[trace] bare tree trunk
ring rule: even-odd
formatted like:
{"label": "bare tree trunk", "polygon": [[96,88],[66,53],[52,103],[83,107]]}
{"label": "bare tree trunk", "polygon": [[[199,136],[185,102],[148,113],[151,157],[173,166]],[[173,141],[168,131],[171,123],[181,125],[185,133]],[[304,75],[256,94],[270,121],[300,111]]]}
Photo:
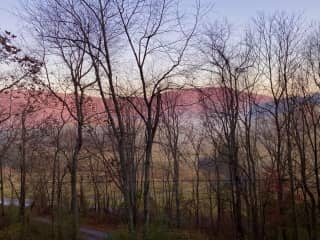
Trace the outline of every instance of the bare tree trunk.
{"label": "bare tree trunk", "polygon": [[196,171],[195,188],[195,209],[196,225],[198,229],[200,226],[200,190],[199,192],[200,184],[200,178],[199,161],[199,157],[197,154],[196,158],[197,158],[195,163],[196,165],[195,167]]}
{"label": "bare tree trunk", "polygon": [[[58,156],[59,146],[58,142],[56,147],[55,153],[53,158],[52,175],[51,194],[51,201],[50,205],[51,211],[51,228],[53,239],[55,239],[55,228],[54,230],[55,222],[55,217],[56,213],[55,212],[55,207],[58,205],[55,205],[56,195],[55,196],[56,190],[57,169],[58,163]],[[59,143],[59,139],[57,140]],[[59,136],[57,137],[59,138]]]}
{"label": "bare tree trunk", "polygon": [[[318,239],[317,226],[317,214],[316,199],[308,184],[307,173],[307,160],[306,153],[307,155],[306,141],[305,136],[307,130],[307,136],[310,136],[310,131],[314,131],[309,128],[308,122],[307,113],[304,108],[298,112],[300,114],[294,118],[293,125],[294,130],[295,128],[295,139],[300,159],[300,172],[302,183],[302,188],[304,199],[305,212],[307,219],[307,229],[309,236],[310,240],[314,240]],[[307,197],[309,197],[311,206],[310,212],[309,210],[309,205]]]}
{"label": "bare tree trunk", "polygon": [[149,124],[150,127],[145,130],[147,131],[146,138],[146,148],[145,155],[146,153],[144,164],[144,180],[143,195],[144,211],[143,209],[144,223],[144,228],[143,232],[144,236],[144,240],[146,238],[149,227],[150,219],[150,172],[151,164],[152,152],[152,148],[153,140],[149,138],[152,136],[151,130],[152,132],[151,127]]}
{"label": "bare tree trunk", "polygon": [[20,149],[21,153],[20,166],[20,197],[19,201],[20,203],[19,212],[20,220],[24,225],[25,221],[25,210],[26,190],[26,144],[27,138],[26,133],[27,135],[26,124],[26,113],[25,110],[22,114],[21,119],[21,142]]}
{"label": "bare tree trunk", "polygon": [[78,124],[77,128],[77,132],[76,143],[72,157],[71,167],[70,171],[71,177],[71,206],[72,226],[72,240],[77,240],[78,238],[79,218],[78,202],[77,187],[77,177],[78,161],[79,155],[82,145],[82,125]]}
{"label": "bare tree trunk", "polygon": [[4,184],[3,167],[3,163],[2,156],[0,156],[0,192],[1,208],[1,216],[4,216],[5,215],[4,200]]}
{"label": "bare tree trunk", "polygon": [[314,139],[314,151],[313,149],[314,157],[314,169],[316,184],[317,195],[318,203],[318,211],[320,215],[320,189],[319,172],[318,155],[318,149],[317,132],[317,126],[314,126],[313,129],[314,129],[313,133]]}
{"label": "bare tree trunk", "polygon": [[286,135],[287,144],[286,142],[287,152],[288,170],[290,185],[291,207],[292,212],[293,230],[293,239],[296,240],[299,238],[298,232],[297,216],[296,209],[295,194],[294,173],[293,165],[292,150],[291,134],[292,128],[292,114],[293,114],[291,109],[293,104],[290,100],[288,85],[288,80],[286,74],[284,77],[285,84],[286,106],[287,110],[286,108],[287,113],[285,114],[286,116]]}
{"label": "bare tree trunk", "polygon": [[216,233],[217,229],[215,229],[214,222],[214,207],[213,190],[213,185],[212,180],[210,175],[209,174],[207,185],[207,191],[209,202],[209,210],[210,224],[210,228],[215,230]]}
{"label": "bare tree trunk", "polygon": [[175,197],[176,213],[176,224],[177,228],[180,228],[181,221],[180,218],[180,173],[179,169],[180,169],[179,165],[179,161],[177,158],[177,156],[174,156],[174,180],[173,178],[174,186]]}
{"label": "bare tree trunk", "polygon": [[217,162],[215,165],[216,183],[216,192],[217,210],[217,222],[216,226],[218,237],[220,232],[219,230],[221,225],[221,221],[223,221],[223,209],[221,195],[221,188],[220,177],[220,173],[219,168]]}
{"label": "bare tree trunk", "polygon": [[[283,240],[287,240],[286,222],[284,218],[285,214],[285,212],[283,204],[284,201],[283,196],[283,175],[282,171],[283,171],[281,164],[281,155],[280,157],[281,151],[281,134],[280,127],[277,127],[277,138],[276,163],[277,183],[277,198],[278,208],[280,220],[279,230]],[[278,126],[278,122],[276,121],[277,122],[277,126]]]}

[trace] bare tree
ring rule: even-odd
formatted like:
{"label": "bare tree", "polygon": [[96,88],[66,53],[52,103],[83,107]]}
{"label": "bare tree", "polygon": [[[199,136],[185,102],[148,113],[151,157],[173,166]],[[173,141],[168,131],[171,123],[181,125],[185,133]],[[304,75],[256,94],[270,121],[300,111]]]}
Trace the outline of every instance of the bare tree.
{"label": "bare tree", "polygon": [[[78,226],[77,182],[78,159],[83,143],[83,129],[86,122],[86,115],[85,108],[88,101],[85,95],[89,88],[95,84],[96,80],[90,80],[90,75],[92,68],[92,64],[86,60],[86,54],[88,47],[87,43],[83,42],[76,44],[66,36],[73,30],[73,23],[69,21],[70,15],[66,6],[71,7],[73,3],[64,3],[57,1],[49,1],[47,2],[35,2],[34,5],[26,7],[29,14],[29,20],[31,25],[35,31],[37,37],[44,50],[44,55],[46,79],[42,84],[64,105],[74,121],[76,130],[74,147],[69,167],[71,178],[71,213],[73,221],[73,230],[72,238],[77,240]],[[62,68],[62,79],[56,79],[49,68],[52,67],[49,56],[55,57],[63,63],[57,66]],[[70,94],[66,95],[62,95],[58,93],[59,89],[62,93],[66,85]],[[59,9],[65,11],[50,11],[54,9]]]}
{"label": "bare tree", "polygon": [[[292,217],[294,232],[294,239],[297,239],[298,233],[295,198],[294,169],[292,155],[292,140],[291,133],[292,111],[292,104],[291,97],[297,72],[301,65],[301,46],[303,34],[301,27],[301,22],[299,17],[295,15],[287,15],[283,13],[277,13],[268,17],[264,15],[259,15],[254,22],[257,35],[257,51],[261,59],[259,63],[262,68],[262,76],[266,78],[268,82],[268,87],[271,91],[273,99],[273,106],[268,110],[271,114],[276,130],[276,145],[274,150],[279,188],[278,189],[278,195],[279,213],[282,219],[284,215],[283,183],[285,175],[289,176],[290,192],[290,198],[292,210]],[[281,222],[280,229],[283,239],[287,239],[287,234],[285,228],[285,221]],[[286,137],[285,145],[282,139],[284,133]],[[285,157],[281,155],[283,151],[286,151]]]}
{"label": "bare tree", "polygon": [[229,162],[231,188],[232,208],[234,224],[234,237],[238,239],[244,239],[244,229],[242,219],[242,188],[243,184],[242,180],[241,161],[239,157],[239,143],[238,139],[239,123],[241,108],[241,103],[245,88],[241,84],[244,78],[249,71],[253,64],[252,49],[241,42],[239,43],[231,43],[232,36],[231,27],[226,23],[217,23],[205,30],[200,50],[203,56],[204,62],[202,69],[212,74],[214,82],[221,88],[211,91],[202,91],[204,104],[207,109],[205,113],[209,113],[208,117],[216,120],[217,128],[221,130],[220,136],[224,139],[227,148],[225,153]]}
{"label": "bare tree", "polygon": [[[304,54],[305,64],[306,77],[310,76],[309,77],[312,82],[309,81],[309,85],[313,86],[312,81],[319,89],[319,73],[320,51],[320,41],[319,43],[320,35],[319,26],[315,26],[314,31],[309,35],[307,37],[305,44]],[[312,148],[314,165],[314,172],[317,194],[317,200],[318,212],[320,212],[320,188],[318,154],[318,128],[320,117],[317,110],[315,105],[309,104],[307,108],[311,121],[308,129],[312,129],[312,131],[308,132],[308,138],[310,142]]]}
{"label": "bare tree", "polygon": [[[134,57],[135,67],[138,73],[137,79],[139,86],[138,92],[142,94],[143,104],[143,109],[135,108],[136,111],[141,118],[145,125],[145,148],[144,171],[144,191],[143,195],[144,209],[144,237],[148,230],[149,220],[150,200],[150,172],[152,157],[152,149],[159,122],[161,107],[161,92],[164,88],[164,83],[168,81],[173,75],[177,74],[177,68],[181,65],[183,58],[196,29],[198,14],[197,10],[195,22],[189,31],[184,29],[179,15],[172,20],[171,11],[175,1],[150,1],[136,1],[132,2],[126,1],[117,1],[117,7],[121,22],[121,27],[123,28],[132,56]],[[163,37],[165,34],[177,32],[178,31],[177,40],[171,41],[165,41]],[[161,62],[156,62],[156,58],[160,58],[163,57],[169,61],[163,69]],[[158,67],[154,73],[147,71],[150,63]],[[140,31],[136,31],[134,26],[139,26]]]}
{"label": "bare tree", "polygon": [[[10,105],[3,105],[1,111],[0,124],[3,124],[11,118],[12,114],[12,92],[9,90],[15,87],[20,87],[27,84],[31,86],[33,81],[37,80],[37,74],[39,73],[41,66],[41,62],[32,57],[25,54],[18,48],[14,42],[16,36],[8,31],[0,32],[0,65],[2,68],[0,80],[1,81],[0,94],[8,95],[7,96],[10,102],[6,102]],[[3,144],[2,152],[0,156],[1,194],[1,201],[2,215],[4,215],[4,192],[3,188],[4,184],[3,171],[3,161],[4,155],[10,146],[13,139],[8,134],[7,144]],[[7,124],[8,127],[11,124]]]}
{"label": "bare tree", "polygon": [[182,105],[179,97],[180,95],[179,90],[170,92],[170,91],[163,94],[162,111],[160,132],[162,132],[164,139],[160,140],[164,146],[164,148],[168,149],[168,159],[172,158],[173,162],[173,178],[172,176],[173,184],[173,194],[175,198],[175,208],[176,212],[175,219],[176,226],[179,228],[181,224],[181,207],[180,200],[181,196],[180,177],[180,170],[181,154],[179,146],[182,137],[181,135],[182,129],[183,107],[188,107]]}
{"label": "bare tree", "polygon": [[[117,151],[119,158],[123,186],[124,198],[127,206],[129,218],[129,229],[134,230],[132,206],[130,205],[135,187],[130,185],[133,181],[129,178],[130,159],[127,159],[128,134],[126,130],[124,117],[123,117],[121,96],[126,96],[125,101],[129,103],[144,123],[145,131],[144,192],[144,215],[146,231],[149,221],[150,175],[152,148],[159,121],[161,107],[161,92],[164,88],[164,83],[177,73],[194,32],[197,24],[197,12],[195,22],[190,29],[184,29],[179,12],[175,17],[175,1],[105,1],[101,0],[93,1],[66,2],[56,0],[45,3],[39,10],[53,16],[63,13],[73,25],[67,23],[68,28],[62,38],[71,42],[74,46],[81,47],[90,56],[99,92],[101,96],[107,117],[114,135],[117,141]],[[129,52],[131,56],[129,58],[135,74],[130,78],[134,90],[130,91],[123,84],[123,74],[127,71],[121,68],[121,64],[118,64],[123,56],[128,56]],[[117,40],[126,52],[119,59],[115,53],[115,48]],[[50,23],[66,22],[66,18],[56,19],[49,17]],[[175,34],[177,40],[169,40],[163,37],[169,33]],[[111,102],[106,101],[110,95]],[[158,65],[157,70],[153,66]],[[134,100],[141,98],[138,102]],[[122,66],[126,66],[125,61]]]}

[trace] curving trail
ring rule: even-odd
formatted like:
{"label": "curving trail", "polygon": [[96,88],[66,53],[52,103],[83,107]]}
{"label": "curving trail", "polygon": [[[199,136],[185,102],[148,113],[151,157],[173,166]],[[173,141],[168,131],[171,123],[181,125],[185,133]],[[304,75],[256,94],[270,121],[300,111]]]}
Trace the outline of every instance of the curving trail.
{"label": "curving trail", "polygon": [[[79,228],[80,235],[83,240],[106,240],[111,235],[106,232],[101,231],[86,227],[83,226]],[[19,200],[17,199],[13,199],[5,198],[4,201],[4,205],[7,206],[13,205],[15,206],[19,206]],[[44,223],[50,224],[51,222],[51,220],[47,218],[41,217],[36,217],[31,219],[34,220],[34,221]],[[26,207],[30,207],[32,203],[32,200],[28,199],[26,201]],[[1,201],[0,199],[0,203],[1,205]]]}
{"label": "curving trail", "polygon": [[[100,231],[87,227],[80,227],[79,230],[81,238],[81,239],[86,240],[107,240],[110,235],[106,232]],[[37,217],[32,219],[35,220],[33,221],[50,224],[51,222],[51,220],[43,217]]]}

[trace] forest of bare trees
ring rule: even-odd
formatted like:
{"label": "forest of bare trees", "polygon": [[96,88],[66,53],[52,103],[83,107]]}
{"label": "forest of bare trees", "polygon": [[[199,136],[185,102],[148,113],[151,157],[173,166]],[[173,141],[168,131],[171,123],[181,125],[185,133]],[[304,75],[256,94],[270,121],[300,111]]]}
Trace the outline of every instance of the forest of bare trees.
{"label": "forest of bare trees", "polygon": [[[0,239],[36,239],[29,235],[31,222],[40,220],[48,225],[47,239],[85,239],[80,229],[83,224],[106,226],[113,239],[222,239],[250,240],[263,239],[294,240],[303,239],[316,240],[320,238],[320,108],[320,24],[306,20],[302,15],[279,12],[271,14],[258,13],[242,29],[236,28],[226,20],[208,18],[211,8],[198,1],[183,11],[178,0],[22,0],[22,17],[33,46],[19,48],[17,37],[4,29],[0,34]],[[13,215],[17,217],[16,229],[7,231]],[[156,231],[173,234],[160,238],[154,237]],[[121,237],[113,236],[111,228],[122,232]]]}

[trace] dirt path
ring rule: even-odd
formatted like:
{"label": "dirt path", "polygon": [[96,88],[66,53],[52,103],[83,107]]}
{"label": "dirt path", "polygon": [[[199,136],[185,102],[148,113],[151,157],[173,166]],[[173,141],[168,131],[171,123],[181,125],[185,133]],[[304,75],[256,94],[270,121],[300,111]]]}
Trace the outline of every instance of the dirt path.
{"label": "dirt path", "polygon": [[[85,240],[103,240],[107,239],[108,236],[111,236],[106,232],[105,232],[86,227],[83,226],[79,228],[80,236]],[[32,219],[35,220],[33,221],[50,224],[51,222],[51,220],[43,217],[37,217]]]}

